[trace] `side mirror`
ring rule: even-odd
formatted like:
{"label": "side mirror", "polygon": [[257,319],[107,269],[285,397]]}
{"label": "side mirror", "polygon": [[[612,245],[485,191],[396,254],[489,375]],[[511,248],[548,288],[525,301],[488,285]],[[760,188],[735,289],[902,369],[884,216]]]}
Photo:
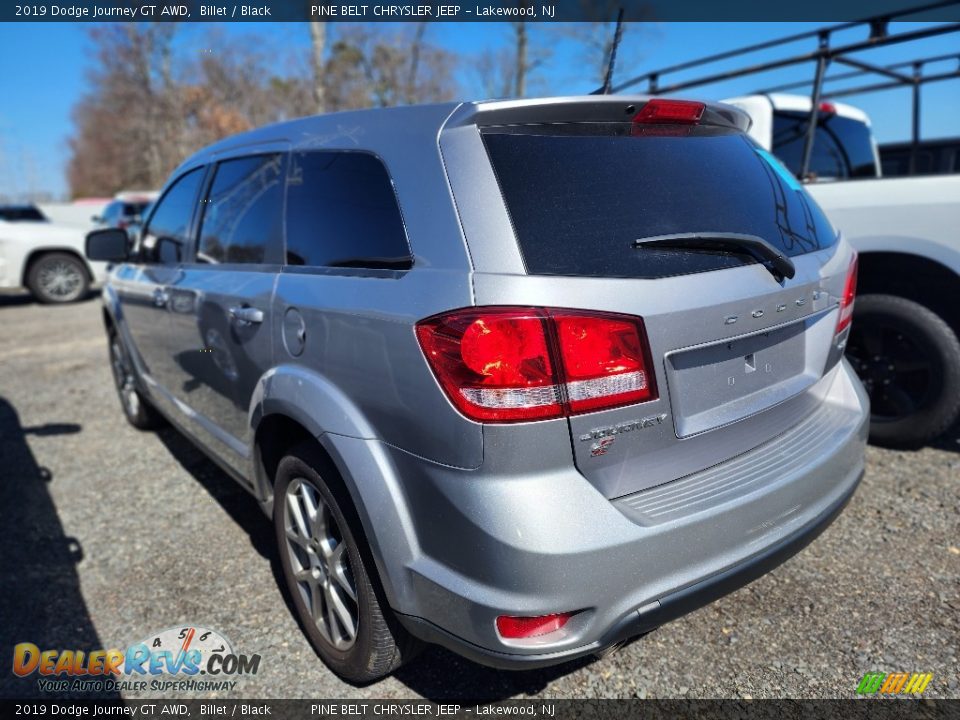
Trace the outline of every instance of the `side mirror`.
{"label": "side mirror", "polygon": [[125,230],[114,228],[91,231],[86,237],[85,250],[86,257],[91,260],[109,262],[123,262],[127,260],[129,255],[129,239]]}

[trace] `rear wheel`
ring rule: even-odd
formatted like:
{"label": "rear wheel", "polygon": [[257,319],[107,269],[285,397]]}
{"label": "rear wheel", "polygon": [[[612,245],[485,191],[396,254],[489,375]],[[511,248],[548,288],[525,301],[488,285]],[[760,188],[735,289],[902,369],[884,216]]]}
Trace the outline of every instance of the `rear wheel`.
{"label": "rear wheel", "polygon": [[27,275],[27,284],[34,297],[41,303],[66,303],[81,299],[86,295],[89,287],[89,280],[85,266],[79,258],[68,253],[46,253],[32,262]]}
{"label": "rear wheel", "polygon": [[352,504],[337,480],[336,472],[312,446],[304,445],[282,459],[278,467],[274,492],[274,523],[284,576],[302,627],[318,654],[335,673],[354,683],[367,683],[384,677],[416,652],[418,644],[393,618],[381,592],[372,558],[366,548]]}
{"label": "rear wheel", "polygon": [[853,324],[846,351],[848,358],[862,380],[871,400],[870,440],[876,444],[902,448],[917,447],[931,441],[951,426],[960,412],[960,343],[952,329],[936,314],[924,306],[904,298],[891,295],[872,294],[857,297]]}
{"label": "rear wheel", "polygon": [[116,331],[112,329],[108,332],[111,368],[122,409],[128,422],[139,430],[150,430],[158,428],[164,424],[162,417],[142,395],[137,388],[135,375],[132,363],[126,350]]}

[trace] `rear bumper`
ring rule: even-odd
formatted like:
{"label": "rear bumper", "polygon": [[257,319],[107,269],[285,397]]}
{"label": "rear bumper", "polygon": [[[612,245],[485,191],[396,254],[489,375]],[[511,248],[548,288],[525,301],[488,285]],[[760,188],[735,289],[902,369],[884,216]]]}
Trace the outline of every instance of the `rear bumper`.
{"label": "rear bumper", "polygon": [[704,606],[748,584],[781,564],[803,549],[815,539],[835,520],[851,499],[863,474],[862,469],[848,493],[811,522],[787,538],[767,548],[757,555],[722,572],[667,595],[629,614],[589,644],[558,652],[534,653],[522,655],[491,650],[468,642],[421,618],[397,614],[400,621],[413,634],[429,642],[441,645],[479,664],[505,669],[532,669],[567,662],[645,633]]}
{"label": "rear bumper", "polygon": [[[830,384],[821,407],[795,427],[750,451],[704,471],[613,501],[604,498],[569,463],[569,442],[528,448],[499,448],[509,461],[499,470],[492,455],[479,470],[464,470],[437,465],[391,449],[391,466],[402,484],[407,547],[412,551],[401,567],[381,557],[376,558],[393,607],[402,623],[415,635],[447,647],[478,662],[501,667],[535,667],[563,662],[643,633],[746,584],[800,550],[830,524],[853,494],[861,478],[868,423],[868,399],[845,361],[824,381]],[[577,610],[565,627],[548,635],[522,640],[505,640],[498,635],[494,621],[501,615],[541,615]],[[372,544],[382,550],[398,544],[380,536]]]}

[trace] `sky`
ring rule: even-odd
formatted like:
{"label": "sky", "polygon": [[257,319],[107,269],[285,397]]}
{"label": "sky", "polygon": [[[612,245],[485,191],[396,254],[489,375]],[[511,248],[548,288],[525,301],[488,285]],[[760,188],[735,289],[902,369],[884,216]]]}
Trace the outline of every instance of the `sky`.
{"label": "sky", "polygon": [[[69,156],[68,139],[73,131],[71,108],[88,88],[86,76],[94,60],[88,35],[91,25],[77,23],[0,23],[0,170],[0,197],[45,190],[60,198],[67,192],[65,169]],[[619,55],[615,84],[642,73],[722,51],[810,30],[830,23],[687,23],[629,24]],[[531,24],[532,44],[549,45],[553,52],[531,81],[529,95],[586,94],[597,87],[579,46],[544,24]],[[869,113],[879,143],[910,139],[910,90],[902,88],[843,99]],[[474,56],[489,47],[508,46],[512,32],[506,23],[434,23],[427,28],[427,40],[464,56]],[[960,136],[960,79],[931,84],[923,88],[921,138]],[[309,31],[304,23],[224,23],[216,30],[275,49],[278,64],[309,48]],[[812,64],[716,84],[678,95],[716,100],[799,79],[813,78]],[[882,65],[960,51],[960,35],[952,33],[911,43],[875,49],[858,56],[863,60]],[[713,65],[707,70],[720,71],[814,49],[812,39],[791,46]],[[198,23],[181,25],[177,42],[182,53],[201,47],[215,24]],[[455,72],[464,100],[482,97],[480,79],[467,61]],[[863,39],[866,31],[859,29],[835,36],[838,44]],[[891,23],[892,32],[932,25],[931,23]],[[956,70],[956,59],[948,65],[931,66],[931,70]],[[690,72],[673,77],[674,82],[690,76]]]}

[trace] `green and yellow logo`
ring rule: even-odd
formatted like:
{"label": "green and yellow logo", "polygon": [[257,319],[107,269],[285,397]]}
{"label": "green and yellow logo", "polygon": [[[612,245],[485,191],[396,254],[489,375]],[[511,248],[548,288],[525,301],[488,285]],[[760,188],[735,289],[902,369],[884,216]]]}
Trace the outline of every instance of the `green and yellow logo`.
{"label": "green and yellow logo", "polygon": [[918,695],[926,689],[934,676],[929,673],[891,673],[871,672],[864,675],[856,690],[856,694],[862,695],[881,694],[893,695],[898,694],[909,694]]}

